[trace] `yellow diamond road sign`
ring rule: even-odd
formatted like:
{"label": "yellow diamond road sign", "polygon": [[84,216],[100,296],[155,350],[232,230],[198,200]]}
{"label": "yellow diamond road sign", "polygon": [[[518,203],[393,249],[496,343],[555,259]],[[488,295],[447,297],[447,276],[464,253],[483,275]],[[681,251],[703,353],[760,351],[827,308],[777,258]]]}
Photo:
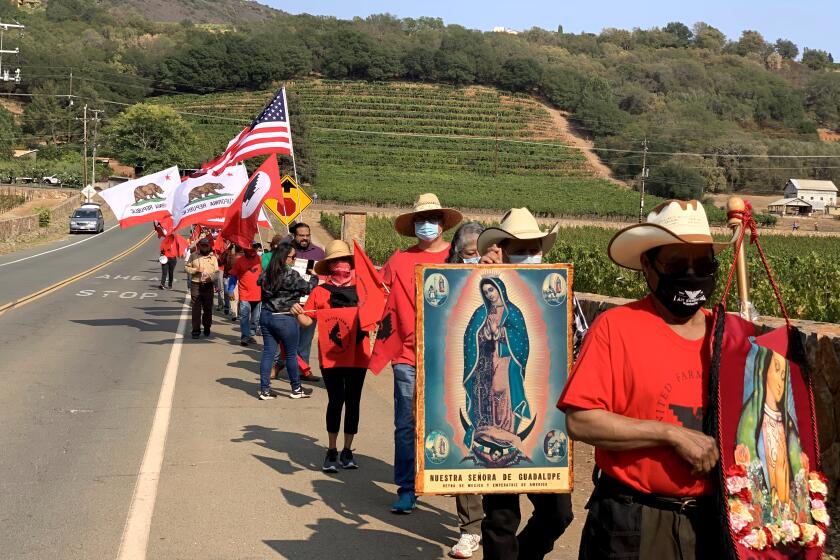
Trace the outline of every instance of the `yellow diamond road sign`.
{"label": "yellow diamond road sign", "polygon": [[266,199],[265,205],[283,224],[288,226],[300,213],[312,203],[312,199],[297,184],[291,177],[287,175],[281,181],[283,192],[283,196],[282,200],[274,199]]}

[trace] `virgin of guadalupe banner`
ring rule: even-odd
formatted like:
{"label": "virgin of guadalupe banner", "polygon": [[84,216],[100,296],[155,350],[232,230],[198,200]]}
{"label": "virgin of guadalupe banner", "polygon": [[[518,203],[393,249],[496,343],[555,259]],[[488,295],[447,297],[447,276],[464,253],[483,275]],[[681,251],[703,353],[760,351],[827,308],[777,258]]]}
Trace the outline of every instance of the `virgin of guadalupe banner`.
{"label": "virgin of guadalupe banner", "polygon": [[417,266],[417,300],[416,487],[419,494],[571,492],[573,484],[572,447],[565,426],[565,415],[554,406],[568,378],[572,356],[572,265],[451,265]]}
{"label": "virgin of guadalupe banner", "polygon": [[[718,387],[712,401],[717,400],[717,437],[719,445],[722,479],[721,490],[725,511],[724,522],[731,538],[730,558],[747,559],[770,559],[797,558],[815,560],[821,558],[829,520],[825,502],[828,492],[825,477],[818,471],[818,443],[810,386],[799,364],[804,357],[797,348],[800,334],[794,327],[783,327],[758,336],[746,332],[742,322],[718,309],[716,317],[717,331],[713,359],[712,383]],[[715,364],[719,364],[719,375],[715,375]]]}

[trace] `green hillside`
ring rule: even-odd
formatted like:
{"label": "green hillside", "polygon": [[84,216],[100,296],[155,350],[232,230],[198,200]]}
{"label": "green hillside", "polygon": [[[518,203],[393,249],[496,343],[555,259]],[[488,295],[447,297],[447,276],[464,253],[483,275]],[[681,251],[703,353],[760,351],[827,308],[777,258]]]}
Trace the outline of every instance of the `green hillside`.
{"label": "green hillside", "polygon": [[[485,87],[462,88],[419,84],[305,80],[288,83],[288,92],[294,96],[293,109],[305,119],[307,138],[317,170],[312,188],[322,199],[380,204],[410,204],[419,192],[438,191],[445,203],[466,208],[508,208],[512,204],[526,204],[536,212],[553,215],[635,216],[638,211],[638,195],[595,177],[581,152],[561,145],[565,140],[555,126],[547,109],[528,96],[507,94]],[[155,101],[181,111],[198,136],[203,152],[209,157],[223,149],[226,143],[270,98],[272,92],[170,96]],[[242,118],[242,123],[215,119],[211,117]],[[649,203],[655,205],[659,199],[650,196]]]}

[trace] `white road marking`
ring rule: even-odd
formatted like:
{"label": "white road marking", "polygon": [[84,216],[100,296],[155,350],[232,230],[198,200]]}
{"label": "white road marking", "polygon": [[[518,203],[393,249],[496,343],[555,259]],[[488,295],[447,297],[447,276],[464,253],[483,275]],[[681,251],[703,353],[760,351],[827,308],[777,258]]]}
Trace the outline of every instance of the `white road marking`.
{"label": "white road marking", "polygon": [[91,239],[93,239],[110,231],[119,226],[119,224],[115,224],[101,233],[93,235],[79,241],[66,245],[47,251],[9,262],[0,264],[1,267],[21,262],[58,251],[64,249],[83,243]]}
{"label": "white road marking", "polygon": [[117,558],[121,560],[144,560],[146,556],[151,525],[161,471],[170,420],[175,388],[184,336],[183,333],[187,322],[190,297],[188,292],[179,320],[165,372],[151,429],[125,525]]}

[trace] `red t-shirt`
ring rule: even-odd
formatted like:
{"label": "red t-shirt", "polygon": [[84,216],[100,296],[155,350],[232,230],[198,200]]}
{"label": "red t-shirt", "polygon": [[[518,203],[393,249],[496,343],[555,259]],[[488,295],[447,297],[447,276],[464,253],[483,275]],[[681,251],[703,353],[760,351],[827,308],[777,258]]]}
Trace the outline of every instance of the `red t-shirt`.
{"label": "red t-shirt", "polygon": [[177,258],[182,257],[188,245],[187,240],[177,234],[171,234],[166,236],[161,240],[160,249],[163,253],[163,255],[169,258]]}
{"label": "red t-shirt", "polygon": [[262,271],[261,259],[259,255],[250,256],[246,255],[242,255],[236,261],[228,274],[237,277],[239,289],[239,300],[248,302],[261,301],[261,287],[256,283]]}
{"label": "red t-shirt", "polygon": [[[318,339],[319,363],[322,368],[347,367],[360,368],[367,368],[370,360],[370,345],[365,332],[361,334],[358,325],[358,307],[341,308],[340,313],[353,314],[352,320],[347,320],[336,326],[334,321],[327,320],[327,310],[333,309],[330,302],[330,292],[322,286],[318,286],[313,289],[304,306],[305,311],[319,310],[324,312],[309,315],[318,321]],[[342,342],[341,347],[335,342],[336,338]],[[359,336],[365,338],[361,342],[357,341]]]}
{"label": "red t-shirt", "polygon": [[[415,265],[420,264],[445,264],[449,251],[448,243],[443,251],[435,252],[422,251],[415,246],[405,250],[397,250],[384,265],[382,277],[384,282],[390,289],[394,283],[395,276],[399,276],[405,287],[412,296],[410,306],[416,312],[416,303],[413,296],[416,292],[415,283]],[[391,363],[416,365],[415,336],[413,330],[404,340],[402,354],[395,360]],[[400,297],[402,289],[391,289],[391,297]],[[411,326],[415,324],[415,316],[410,319]]]}
{"label": "red t-shirt", "polygon": [[[701,431],[703,411],[707,403],[709,356],[708,338],[711,332],[711,321],[709,313],[707,336],[698,340],[686,340],[671,329],[655,311],[650,297],[606,311],[594,321],[585,339],[578,359],[558,404],[558,408],[601,409],[631,418],[661,421]],[[642,492],[679,497],[703,495],[713,492],[714,484],[710,477],[693,475],[691,466],[669,447],[655,447],[625,451],[595,449],[596,464],[608,475]]]}

